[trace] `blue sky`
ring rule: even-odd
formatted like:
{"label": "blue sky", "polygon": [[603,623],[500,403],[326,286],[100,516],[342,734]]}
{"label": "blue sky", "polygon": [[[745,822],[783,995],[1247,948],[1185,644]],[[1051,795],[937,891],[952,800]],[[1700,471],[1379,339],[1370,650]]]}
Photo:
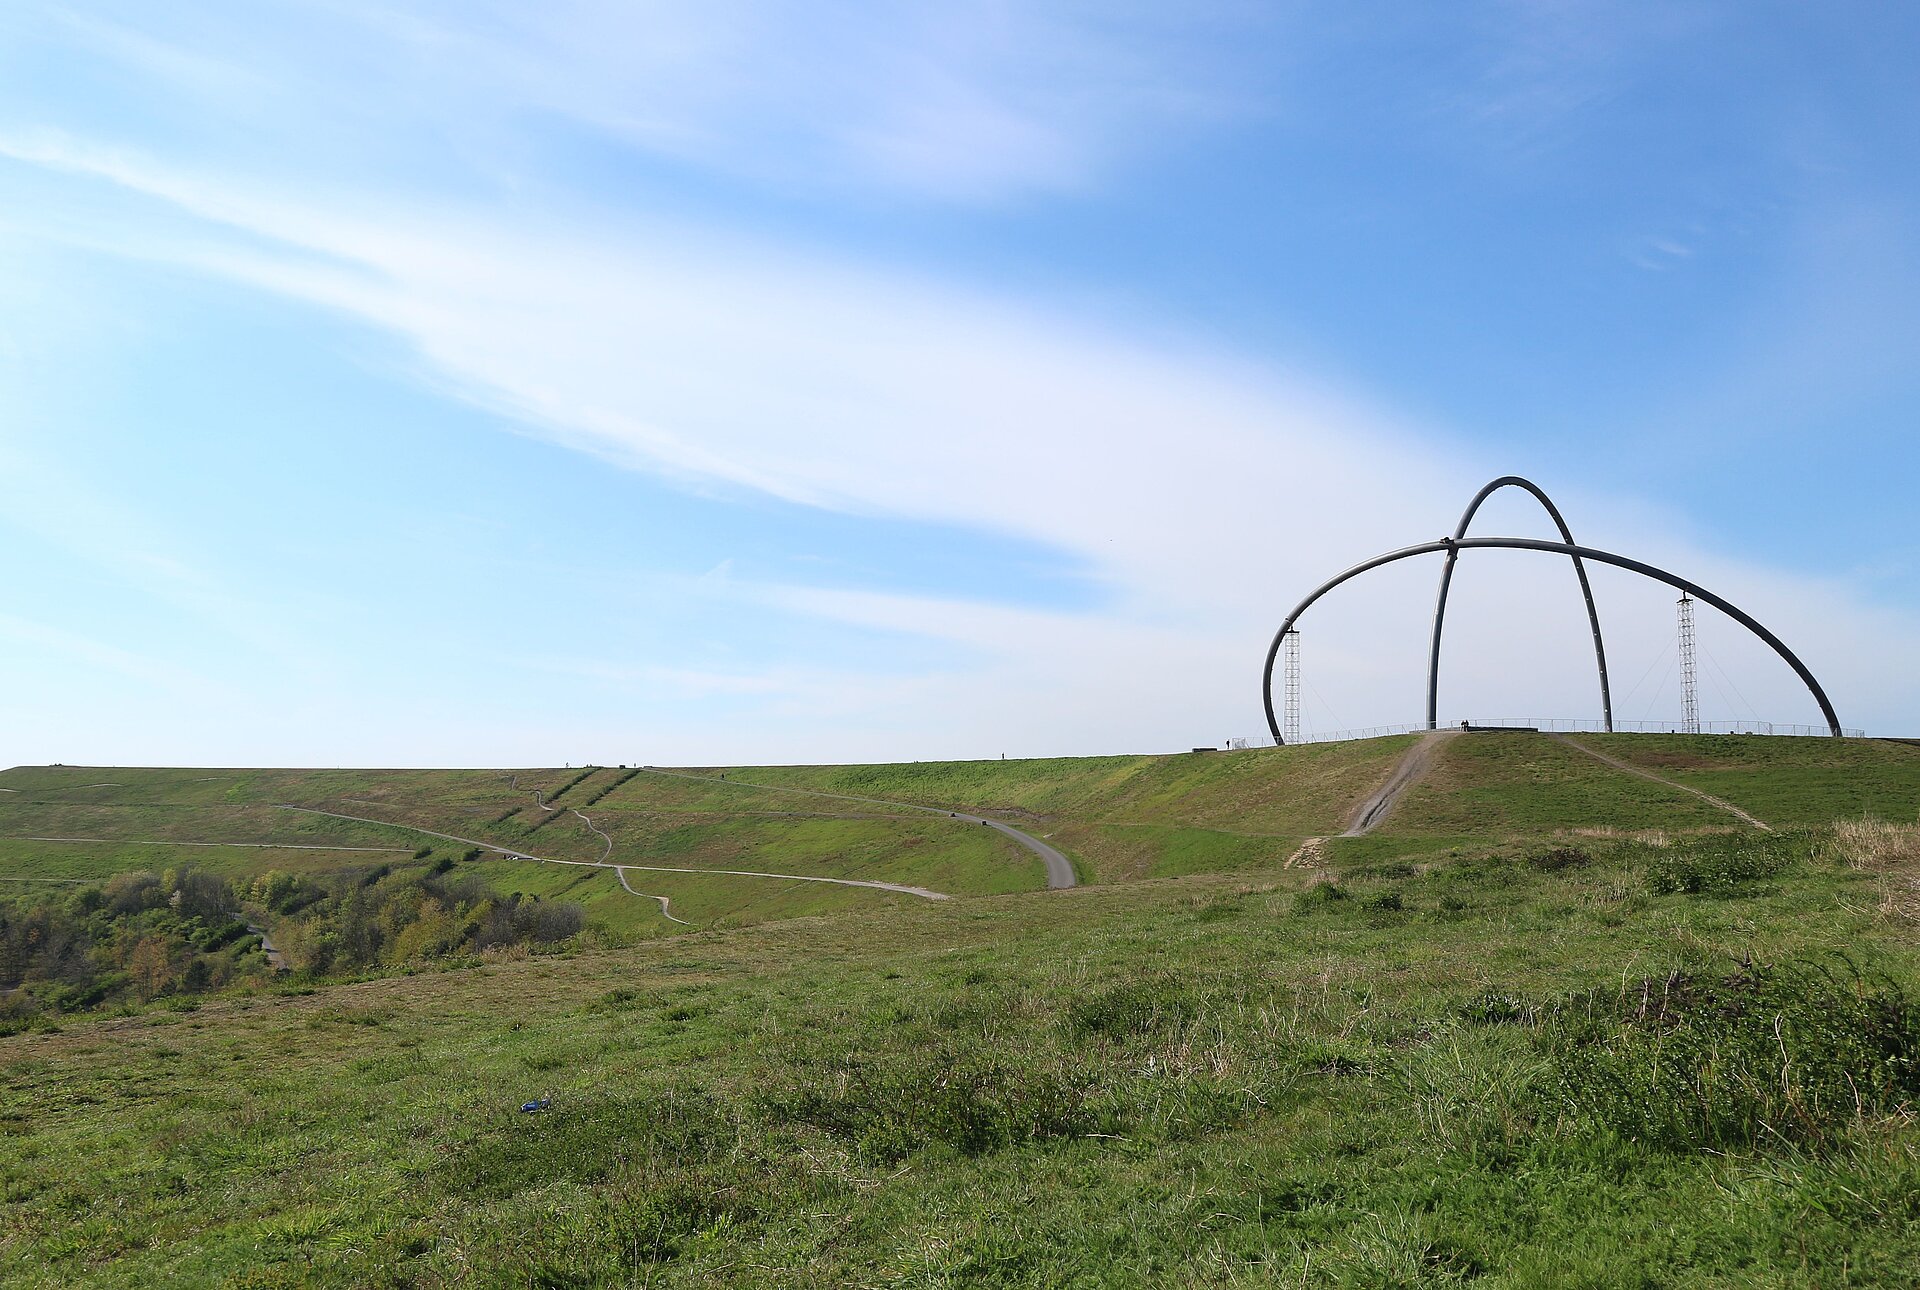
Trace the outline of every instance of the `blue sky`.
{"label": "blue sky", "polygon": [[[1157,750],[1259,733],[1258,662],[1278,618],[1323,575],[1374,552],[1441,535],[1486,477],[1521,472],[1554,492],[1581,539],[1678,568],[1759,614],[1822,674],[1847,723],[1890,734],[1920,729],[1920,543],[1912,526],[1920,345],[1920,13],[1892,5],[1472,3],[1451,6],[1029,3],[952,8],[856,4],[174,0],[171,4],[17,0],[0,11],[0,538],[12,558],[0,623],[0,761],[381,764],[810,760]],[[1596,715],[1572,579],[1544,557],[1488,553],[1461,568],[1441,717]],[[1311,727],[1416,720],[1432,565],[1388,570],[1317,607],[1304,632]],[[1610,571],[1596,574],[1623,719],[1674,716],[1671,595]],[[1776,659],[1708,614],[1705,717],[1813,721],[1813,704]],[[1481,529],[1546,536],[1545,518],[1503,496]]]}

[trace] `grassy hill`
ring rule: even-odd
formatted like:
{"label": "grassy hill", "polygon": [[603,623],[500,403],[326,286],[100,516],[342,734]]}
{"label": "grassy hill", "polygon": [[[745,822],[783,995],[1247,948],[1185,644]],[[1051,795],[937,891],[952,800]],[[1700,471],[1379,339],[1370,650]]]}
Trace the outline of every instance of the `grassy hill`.
{"label": "grassy hill", "polygon": [[[492,772],[15,769],[1,777],[0,876],[23,890],[185,862],[223,873],[443,870],[584,905],[599,930],[583,940],[433,960],[365,980],[294,980],[94,1015],[44,1017],[0,1042],[0,1280],[26,1285],[1743,1286],[1911,1285],[1920,1260],[1920,939],[1920,749],[1882,742],[1581,736],[1578,741],[1739,805],[1776,826],[1764,834],[1706,802],[1536,736],[1457,736],[1378,830],[1286,868],[1301,839],[1335,833],[1412,741],[1155,758],[697,770],[693,779],[611,769]],[[584,810],[626,863],[921,882],[956,899],[711,874],[628,873],[699,926],[679,929],[603,870],[486,856],[394,826],[432,829],[554,859],[596,859],[607,847],[567,807]],[[1067,849],[1088,886],[1046,893],[1036,863],[1001,836],[941,815],[778,791],[786,788],[999,815]],[[292,804],[388,821],[376,826],[280,809]]]}
{"label": "grassy hill", "polygon": [[[1378,741],[1224,754],[817,768],[709,768],[672,776],[623,767],[520,771],[202,770],[67,767],[14,769],[1,777],[0,877],[82,879],[189,864],[232,875],[409,860],[424,845],[423,866],[454,856],[499,889],[577,900],[601,926],[629,935],[674,934],[654,902],[633,899],[610,870],[562,868],[467,854],[471,847],[409,829],[444,833],[559,861],[615,860],[656,869],[755,870],[920,886],[951,895],[979,895],[1044,887],[1039,860],[998,834],[899,806],[794,793],[799,789],[995,815],[1045,836],[1073,857],[1088,882],[1280,864],[1308,835],[1338,831],[1355,804],[1383,779],[1410,741]],[[863,887],[635,870],[628,880],[698,927],[898,904],[910,898]],[[390,827],[288,810],[291,805],[381,821]]]}

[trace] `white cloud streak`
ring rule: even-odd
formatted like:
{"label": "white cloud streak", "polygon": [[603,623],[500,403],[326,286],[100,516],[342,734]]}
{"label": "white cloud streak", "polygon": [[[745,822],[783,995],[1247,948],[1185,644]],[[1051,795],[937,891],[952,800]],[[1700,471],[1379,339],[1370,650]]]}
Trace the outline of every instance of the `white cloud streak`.
{"label": "white cloud streak", "polygon": [[[362,320],[410,345],[424,379],[568,447],[707,490],[755,492],[814,507],[1010,533],[1071,556],[1099,584],[1100,604],[1085,613],[710,578],[706,591],[768,616],[794,615],[952,642],[972,664],[903,678],[788,666],[733,673],[694,658],[615,664],[572,655],[528,664],[679,699],[754,703],[753,746],[814,758],[1167,747],[1255,732],[1257,659],[1275,622],[1301,591],[1347,560],[1442,531],[1490,465],[1458,457],[1441,437],[1296,373],[930,279],[653,218],[555,201],[536,208],[379,194],[345,182],[301,187],[39,130],[0,138],[0,155],[91,192],[106,184],[140,203],[87,235],[126,254],[184,263]],[[643,33],[609,6],[578,6],[534,29],[518,7],[493,6],[455,26],[444,10],[339,0],[321,10],[387,32],[390,43],[366,55],[384,68],[423,67],[436,113],[498,92],[497,113],[558,110],[657,149],[753,171],[782,153],[781,120],[806,137],[792,158],[924,194],[993,199],[1090,174],[1139,103],[1181,104],[1179,83],[1138,76],[1139,95],[1107,92],[1129,63],[1073,23],[994,9],[974,45],[880,29],[857,87],[824,86],[799,67],[810,57],[797,8],[660,6]],[[1843,588],[1718,558],[1676,535],[1674,523],[1579,493],[1561,498],[1583,539],[1680,567],[1772,622],[1831,677],[1844,709],[1920,717],[1920,695],[1898,660],[1913,623],[1859,606]],[[1583,624],[1564,569],[1544,559],[1477,560],[1464,579],[1446,685],[1450,711],[1591,710]],[[1417,715],[1432,567],[1389,571],[1317,612],[1310,655],[1327,721],[1363,725]],[[1607,584],[1619,674],[1656,655],[1668,633],[1669,599]],[[1729,669],[1769,717],[1804,718],[1810,706],[1777,664],[1730,645]],[[725,757],[724,739],[689,719],[656,731],[691,756]],[[1546,532],[1539,516],[1494,508],[1482,531]],[[189,236],[151,218],[155,203],[197,220]],[[386,79],[368,96],[404,118]],[[850,39],[851,18],[824,24],[825,39]],[[926,48],[960,51],[923,67]],[[718,69],[696,85],[685,68]]]}

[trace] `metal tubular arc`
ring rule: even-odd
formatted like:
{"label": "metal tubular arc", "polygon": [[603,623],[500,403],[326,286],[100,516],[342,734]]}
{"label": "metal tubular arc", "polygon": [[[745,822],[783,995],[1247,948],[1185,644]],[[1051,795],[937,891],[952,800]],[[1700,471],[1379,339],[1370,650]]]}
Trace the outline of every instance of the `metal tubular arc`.
{"label": "metal tubular arc", "polygon": [[[1439,583],[1431,635],[1427,692],[1427,729],[1437,729],[1437,689],[1444,623],[1452,579],[1458,556],[1458,549],[1448,550]],[[1483,487],[1466,508],[1453,534],[1455,542],[1464,538],[1479,508],[1493,493],[1508,487],[1524,489],[1539,501],[1568,545],[1576,543],[1569,526],[1553,501],[1539,486],[1522,477],[1509,475],[1500,477]],[[1574,555],[1572,562],[1589,620],[1600,686],[1604,728],[1611,733],[1613,725],[1609,678],[1602,632],[1589,580],[1582,559]]]}
{"label": "metal tubular arc", "polygon": [[1317,588],[1291,612],[1275,635],[1266,656],[1263,681],[1263,700],[1270,730],[1277,743],[1285,743],[1273,710],[1272,677],[1274,662],[1286,634],[1305,611],[1326,594],[1361,573],[1416,556],[1468,549],[1530,550],[1604,563],[1663,582],[1715,607],[1755,634],[1789,665],[1813,695],[1834,738],[1843,737],[1842,728],[1828,696],[1805,664],[1769,629],[1736,606],[1695,583],[1656,566],[1595,548],[1535,539],[1496,537],[1448,539],[1402,548],[1354,565]]}

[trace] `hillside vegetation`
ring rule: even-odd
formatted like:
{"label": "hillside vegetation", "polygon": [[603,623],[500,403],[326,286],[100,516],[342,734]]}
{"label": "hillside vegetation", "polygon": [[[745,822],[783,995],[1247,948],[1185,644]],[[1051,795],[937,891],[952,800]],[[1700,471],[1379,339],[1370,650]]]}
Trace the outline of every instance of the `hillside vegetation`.
{"label": "hillside vegetation", "polygon": [[[1558,740],[1507,734],[1454,737],[1374,834],[1328,842],[1412,741],[1153,758],[693,770],[691,779],[625,767],[503,772],[13,770],[0,775],[0,902],[117,900],[141,935],[172,934],[239,969],[199,994],[154,981],[104,1002],[108,1016],[41,1011],[0,1042],[0,1280],[24,1285],[951,1286],[1905,1286],[1920,1263],[1920,751],[1893,743],[1579,736],[1579,742],[1723,798],[1775,826],[1763,832],[1696,795],[1631,775]],[[230,909],[207,880],[181,901],[115,875],[190,863],[229,888],[247,918],[311,915],[343,960],[275,978],[228,933]],[[996,814],[1069,850],[1087,886],[1049,893],[1027,852],[944,811]],[[918,883],[954,899],[798,880],[807,876]],[[534,911],[577,907],[587,928],[541,930]],[[584,863],[612,853],[641,895]]]}

